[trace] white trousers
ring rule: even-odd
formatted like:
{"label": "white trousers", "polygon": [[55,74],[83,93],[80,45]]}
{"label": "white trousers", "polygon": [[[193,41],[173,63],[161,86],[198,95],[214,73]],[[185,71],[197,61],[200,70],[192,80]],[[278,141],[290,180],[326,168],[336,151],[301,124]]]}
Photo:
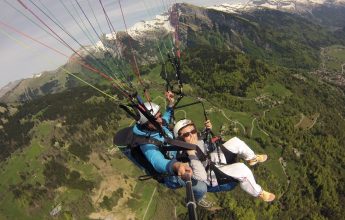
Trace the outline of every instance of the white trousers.
{"label": "white trousers", "polygon": [[[222,145],[228,150],[235,154],[236,154],[241,158],[245,160],[250,160],[255,158],[256,156],[252,149],[243,141],[236,137],[233,137]],[[210,154],[211,158],[211,162],[212,161],[216,163],[226,163],[226,160],[224,155],[223,152],[222,153],[220,149],[220,153],[219,155],[217,151],[215,151]],[[220,162],[219,160],[220,158]]]}
{"label": "white trousers", "polygon": [[[226,165],[217,167],[225,174],[239,181],[240,186],[242,190],[255,197],[259,196],[262,190],[261,186],[257,184],[254,177],[252,172],[245,164],[241,163],[233,163],[235,164]],[[214,173],[213,173],[212,179],[213,181],[213,178],[216,179]],[[212,181],[213,186],[216,186],[213,184],[219,184],[217,183]]]}
{"label": "white trousers", "polygon": [[[255,197],[259,196],[262,190],[261,186],[257,184],[254,177],[252,172],[245,164],[241,163],[237,163],[226,165],[221,165],[226,163],[226,159],[221,149],[220,152],[215,151],[210,154],[211,161],[217,164],[215,165],[225,174],[239,181],[240,187],[249,194]],[[229,140],[223,144],[225,148],[234,153],[245,160],[255,159],[256,155],[245,142],[236,137]],[[198,180],[205,181],[208,185],[217,186],[218,184],[216,177],[213,171],[205,173],[206,172],[200,161],[192,161],[191,166],[193,170],[193,177]],[[202,148],[205,146],[199,142],[198,146]],[[201,149],[203,151],[206,149]]]}

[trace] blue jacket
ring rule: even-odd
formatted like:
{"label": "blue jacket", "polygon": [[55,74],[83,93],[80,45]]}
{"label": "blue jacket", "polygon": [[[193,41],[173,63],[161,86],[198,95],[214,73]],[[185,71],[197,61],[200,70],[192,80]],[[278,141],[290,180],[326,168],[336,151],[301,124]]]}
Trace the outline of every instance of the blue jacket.
{"label": "blue jacket", "polygon": [[[176,161],[176,156],[177,152],[175,151],[169,151],[167,156],[171,159],[166,159],[165,157],[156,145],[152,144],[142,144],[144,145],[140,145],[140,147],[147,160],[151,163],[155,170],[160,173],[165,173],[174,174],[173,167],[173,165]],[[163,141],[164,140],[163,136],[158,133],[160,132],[154,131],[143,130],[137,125],[136,124],[133,128],[133,133],[140,136],[150,137],[159,141]],[[173,113],[173,109],[169,107],[168,107],[162,117],[162,118],[166,123],[166,124],[163,128],[164,132],[171,138],[173,138],[173,135],[166,125],[168,125]]]}

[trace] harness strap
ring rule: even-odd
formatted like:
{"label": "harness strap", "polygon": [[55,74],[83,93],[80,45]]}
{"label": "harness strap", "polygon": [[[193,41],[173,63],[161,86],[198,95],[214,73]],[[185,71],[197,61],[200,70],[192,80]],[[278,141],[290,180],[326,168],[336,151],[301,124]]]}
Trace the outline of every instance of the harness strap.
{"label": "harness strap", "polygon": [[219,169],[215,164],[211,162],[209,166],[210,171],[213,171],[215,174],[218,184],[219,185],[228,184],[226,183],[235,182],[237,183],[240,182],[236,179],[226,174]]}
{"label": "harness strap", "polygon": [[164,150],[168,151],[189,150],[198,150],[198,149],[197,145],[191,144],[185,142],[180,140],[176,140],[165,136],[163,141],[160,141],[149,136],[140,136],[133,133],[133,127],[127,127],[117,132],[114,138],[114,144],[121,146],[126,146],[130,145],[133,147],[137,147],[135,146],[146,144],[152,144],[157,146],[160,148],[164,148]]}
{"label": "harness strap", "polygon": [[140,145],[147,144],[151,144],[155,145],[159,147],[163,145],[163,142],[157,140],[149,137],[134,135],[133,133],[132,138],[132,139],[129,144],[132,147],[136,147]]}
{"label": "harness strap", "polygon": [[227,164],[231,164],[236,162],[237,156],[238,155],[234,153],[229,150],[225,147],[224,146],[222,143],[220,146],[220,148],[224,155],[226,159]]}

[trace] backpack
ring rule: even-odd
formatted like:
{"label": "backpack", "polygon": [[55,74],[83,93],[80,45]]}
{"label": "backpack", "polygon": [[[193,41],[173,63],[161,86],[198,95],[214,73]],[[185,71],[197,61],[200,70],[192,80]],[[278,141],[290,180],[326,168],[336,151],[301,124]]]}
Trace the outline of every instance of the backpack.
{"label": "backpack", "polygon": [[[140,136],[133,134],[133,127],[127,127],[122,129],[115,134],[113,143],[118,146],[126,146],[120,148],[123,154],[129,159],[137,166],[145,171],[147,175],[144,177],[149,177],[149,176],[153,178],[159,182],[163,182],[163,179],[165,175],[157,172],[152,165],[146,158],[139,146],[143,144],[153,144],[159,147],[164,144],[159,141],[149,137]],[[138,178],[143,179],[144,175]],[[162,152],[164,155],[166,154]]]}

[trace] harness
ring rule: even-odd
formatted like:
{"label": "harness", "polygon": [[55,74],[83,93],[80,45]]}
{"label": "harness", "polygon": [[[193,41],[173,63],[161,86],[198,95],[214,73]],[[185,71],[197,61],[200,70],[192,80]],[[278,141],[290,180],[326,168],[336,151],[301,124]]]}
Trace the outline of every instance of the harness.
{"label": "harness", "polygon": [[[121,146],[126,146],[126,148],[122,149],[122,152],[131,160],[138,166],[144,169],[147,174],[138,178],[141,180],[145,180],[151,178],[156,180],[162,184],[164,177],[171,176],[171,174],[162,173],[158,173],[147,159],[140,148],[140,145],[148,144],[152,144],[158,147],[158,148],[167,159],[171,159],[167,155],[168,151],[194,150],[198,149],[197,145],[190,144],[179,140],[175,140],[165,136],[163,142],[149,136],[140,136],[133,133],[133,127],[127,127],[117,132],[114,138],[114,144]],[[180,157],[175,158],[179,161],[183,161],[184,159]]]}
{"label": "harness", "polygon": [[[209,172],[211,187],[212,185],[212,171],[213,171],[216,177],[219,186],[220,185],[226,184],[232,182],[238,183],[239,181],[236,179],[226,174],[220,170],[217,166],[218,165],[226,165],[235,163],[237,159],[237,154],[233,153],[226,148],[224,147],[223,142],[224,143],[220,136],[215,136],[207,140],[207,137],[204,138],[204,142],[206,143],[207,147],[207,161],[206,172]],[[218,160],[217,162],[211,160],[210,155],[210,153],[214,152],[215,151],[217,152]],[[226,163],[222,162],[220,154],[220,150],[221,151],[225,157]]]}
{"label": "harness", "polygon": [[[145,170],[147,175],[140,176],[138,180],[144,180],[152,178],[161,183],[163,183],[165,177],[171,176],[171,174],[163,173],[158,173],[147,159],[139,146],[146,144],[152,144],[158,147],[158,148],[167,159],[171,159],[167,155],[167,151],[182,151],[183,153],[178,154],[176,158],[178,161],[185,162],[189,160],[185,150],[197,150],[197,156],[201,162],[207,161],[206,172],[209,172],[211,179],[212,177],[211,173],[213,170],[219,185],[225,184],[231,182],[237,182],[239,181],[221,171],[216,165],[223,165],[236,163],[237,155],[226,149],[223,145],[222,139],[218,137],[211,139],[211,143],[214,148],[209,150],[206,155],[195,145],[167,137],[165,137],[163,142],[149,136],[140,136],[133,133],[133,127],[127,127],[117,132],[114,138],[114,144],[121,146],[127,146],[122,151],[125,155],[139,167]],[[211,162],[210,153],[217,150],[219,162]],[[226,163],[222,163],[220,157],[219,150],[222,151],[226,159]],[[211,187],[212,185],[212,178],[211,180]]]}

